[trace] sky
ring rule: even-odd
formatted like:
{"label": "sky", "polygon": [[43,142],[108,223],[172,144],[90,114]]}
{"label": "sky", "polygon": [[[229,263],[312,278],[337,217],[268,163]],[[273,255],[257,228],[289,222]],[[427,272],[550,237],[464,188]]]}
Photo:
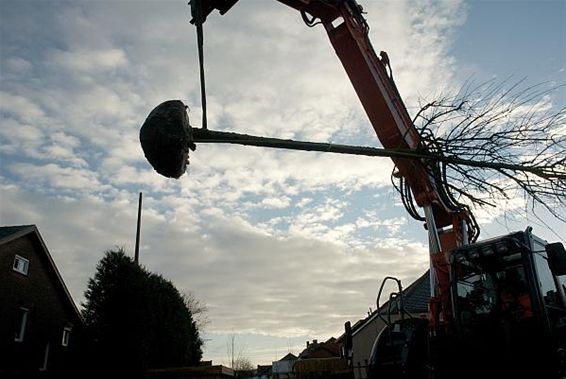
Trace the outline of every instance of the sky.
{"label": "sky", "polygon": [[[144,193],[140,263],[171,280],[181,292],[190,293],[207,305],[209,322],[206,327],[204,359],[229,364],[227,344],[234,336],[237,352],[257,364],[268,364],[290,352],[298,354],[308,340],[340,336],[346,322],[362,319],[375,304],[376,293],[384,276],[395,275],[408,285],[428,269],[427,236],[422,224],[409,218],[389,180],[393,164],[387,159],[272,150],[239,146],[203,144],[192,154],[188,174],[177,180],[160,177],[146,161],[139,143],[139,129],[150,111],[164,100],[179,99],[189,105],[192,126],[202,126],[195,30],[186,1],[0,1],[0,225],[36,224],[74,299],[79,307],[88,281],[105,250],[122,247],[134,255],[138,194]],[[322,28],[307,28],[296,11],[272,0],[242,0],[225,15],[212,14],[205,25],[205,55],[209,129],[282,138],[372,146],[380,145]],[[399,89],[410,113],[416,113],[418,101],[458,88],[468,79],[513,78],[556,86],[566,82],[566,1],[367,1],[363,4],[374,49],[388,51]],[[535,233],[550,241],[564,241],[566,225],[543,213],[537,220],[519,198],[490,210],[477,210],[483,239],[533,226]],[[566,105],[566,91],[558,88],[546,100],[557,109]],[[504,215],[512,207],[513,217]]]}

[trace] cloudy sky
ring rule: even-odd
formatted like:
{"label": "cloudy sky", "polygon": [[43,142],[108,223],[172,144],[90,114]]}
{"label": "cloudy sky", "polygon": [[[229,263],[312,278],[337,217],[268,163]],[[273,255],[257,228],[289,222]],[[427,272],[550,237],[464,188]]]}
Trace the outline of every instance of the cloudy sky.
{"label": "cloudy sky", "polygon": [[[290,351],[299,353],[306,340],[341,335],[345,321],[361,319],[375,304],[376,291],[384,275],[397,275],[407,285],[427,269],[426,235],[422,225],[408,217],[389,181],[392,165],[388,159],[340,156],[223,145],[200,145],[191,156],[190,172],[179,180],[161,178],[146,162],[138,140],[139,128],[152,108],[165,100],[180,99],[190,106],[191,123],[198,128],[201,115],[195,32],[186,1],[0,1],[0,225],[36,224],[77,304],[81,303],[86,285],[104,251],[120,245],[133,254],[139,191],[144,193],[141,263],[173,281],[179,290],[191,293],[208,305],[210,322],[206,331],[205,359],[228,364],[226,343],[235,334],[237,349],[257,364],[269,363]],[[380,145],[321,27],[307,29],[297,11],[271,0],[241,0],[226,16],[210,15],[205,28],[209,128],[283,138],[375,146]],[[381,1],[363,0],[374,46],[389,53],[398,86],[411,114],[416,113],[418,100],[459,87],[466,79],[525,78],[530,85],[546,81],[552,86],[566,83],[566,1]],[[540,221],[526,211],[503,218],[506,208],[523,209],[523,201],[515,201],[490,212],[478,211],[484,239],[531,225],[542,238],[565,241],[566,225],[544,215]],[[566,106],[566,91],[557,89],[547,100],[554,107]]]}

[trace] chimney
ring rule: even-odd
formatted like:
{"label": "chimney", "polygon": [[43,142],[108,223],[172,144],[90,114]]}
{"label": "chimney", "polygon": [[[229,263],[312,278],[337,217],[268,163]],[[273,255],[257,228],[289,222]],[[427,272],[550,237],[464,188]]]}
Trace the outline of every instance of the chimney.
{"label": "chimney", "polygon": [[310,342],[309,341],[306,341],[306,346],[308,349]]}

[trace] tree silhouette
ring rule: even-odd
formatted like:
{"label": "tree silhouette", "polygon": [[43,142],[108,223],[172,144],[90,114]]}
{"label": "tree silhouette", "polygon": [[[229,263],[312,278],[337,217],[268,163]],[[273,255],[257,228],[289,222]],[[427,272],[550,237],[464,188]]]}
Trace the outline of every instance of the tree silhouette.
{"label": "tree silhouette", "polygon": [[203,334],[210,321],[208,317],[208,308],[206,304],[201,300],[196,297],[194,293],[190,292],[187,292],[182,295],[186,306],[190,311],[199,333]]}
{"label": "tree silhouette", "polygon": [[[508,80],[498,81],[494,79],[480,84],[469,81],[456,94],[441,96],[430,102],[421,102],[413,121],[422,138],[422,148],[431,154],[429,172],[438,184],[454,202],[480,207],[497,207],[505,200],[524,198],[535,215],[537,206],[541,206],[560,221],[566,222],[564,209],[566,205],[566,107],[556,109],[550,95],[559,88],[548,83],[541,83],[531,86],[524,86],[524,80],[513,83]],[[393,178],[396,186],[413,217],[419,218],[403,178]]]}
{"label": "tree silhouette", "polygon": [[98,264],[96,273],[89,281],[85,296],[83,313],[87,335],[92,342],[90,358],[96,361],[94,367],[97,375],[109,373],[131,377],[140,377],[147,368],[173,367],[197,364],[202,356],[202,341],[190,311],[187,307],[183,297],[171,282],[158,275],[152,273],[137,264],[129,257],[125,255],[122,248],[112,251],[108,251]]}

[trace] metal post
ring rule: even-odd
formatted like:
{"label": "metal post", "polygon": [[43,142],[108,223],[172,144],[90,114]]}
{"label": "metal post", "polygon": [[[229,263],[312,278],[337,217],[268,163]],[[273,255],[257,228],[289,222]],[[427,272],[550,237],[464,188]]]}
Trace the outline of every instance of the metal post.
{"label": "metal post", "polygon": [[138,210],[137,225],[136,239],[135,246],[135,255],[134,260],[136,264],[139,264],[139,244],[140,240],[141,224],[141,220],[142,200],[142,194],[140,191],[139,196]]}

